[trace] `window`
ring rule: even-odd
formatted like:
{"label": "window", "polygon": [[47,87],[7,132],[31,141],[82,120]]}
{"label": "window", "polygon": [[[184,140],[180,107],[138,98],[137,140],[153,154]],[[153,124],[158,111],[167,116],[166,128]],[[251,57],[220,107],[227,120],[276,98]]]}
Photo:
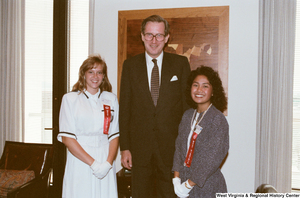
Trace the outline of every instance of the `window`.
{"label": "window", "polygon": [[78,78],[78,74],[79,68],[84,60],[88,57],[89,41],[89,0],[71,0],[70,3],[70,19],[69,17],[70,25],[70,53],[69,84],[69,89],[71,90],[73,85],[77,82]]}
{"label": "window", "polygon": [[292,188],[296,190],[300,190],[300,0],[297,0],[296,22],[296,26],[295,51],[294,74],[293,103],[293,135],[292,166]]}
{"label": "window", "polygon": [[25,108],[25,129],[24,140],[25,142],[48,143],[52,143],[52,135],[51,130],[44,130],[44,128],[51,128],[52,124],[52,69],[53,33],[53,0],[42,1],[36,0],[26,0],[25,5],[25,82],[24,86],[25,102],[24,100]]}
{"label": "window", "polygon": [[[52,98],[53,80],[55,80],[55,75],[53,78],[53,4],[53,0],[25,0],[25,74],[24,93],[25,97],[24,104],[25,127],[24,142],[45,143],[52,143]],[[78,69],[83,61],[88,56],[89,26],[89,0],[71,0],[69,3],[69,45],[69,88],[77,81],[78,75]]]}

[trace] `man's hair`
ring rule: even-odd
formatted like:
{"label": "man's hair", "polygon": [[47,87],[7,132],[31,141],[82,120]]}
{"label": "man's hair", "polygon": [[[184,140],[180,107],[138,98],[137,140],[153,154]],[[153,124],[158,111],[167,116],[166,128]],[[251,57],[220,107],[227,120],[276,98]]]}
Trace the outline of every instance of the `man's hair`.
{"label": "man's hair", "polygon": [[169,29],[170,30],[169,24],[165,19],[158,15],[153,15],[151,16],[150,16],[143,20],[141,27],[141,33],[145,34],[144,33],[146,24],[149,22],[159,22],[157,23],[163,22],[165,26],[165,28],[164,33],[166,37],[169,33]]}

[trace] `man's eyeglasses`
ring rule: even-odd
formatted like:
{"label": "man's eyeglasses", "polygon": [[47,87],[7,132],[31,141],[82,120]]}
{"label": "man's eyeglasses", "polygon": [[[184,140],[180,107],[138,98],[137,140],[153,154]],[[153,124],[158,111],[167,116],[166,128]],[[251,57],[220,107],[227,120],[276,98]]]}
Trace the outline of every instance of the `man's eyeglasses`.
{"label": "man's eyeglasses", "polygon": [[158,34],[154,35],[151,33],[145,33],[144,36],[145,40],[148,41],[152,41],[154,37],[155,37],[157,41],[163,41],[165,37],[165,35],[163,34]]}

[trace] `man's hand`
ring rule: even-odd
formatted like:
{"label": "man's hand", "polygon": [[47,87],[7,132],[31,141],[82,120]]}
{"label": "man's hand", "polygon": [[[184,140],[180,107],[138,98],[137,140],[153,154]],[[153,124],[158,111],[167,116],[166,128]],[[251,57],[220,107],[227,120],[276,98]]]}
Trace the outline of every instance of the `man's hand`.
{"label": "man's hand", "polygon": [[128,150],[123,150],[125,151],[121,151],[121,161],[124,167],[128,169],[131,169],[132,165],[132,159],[131,152]]}

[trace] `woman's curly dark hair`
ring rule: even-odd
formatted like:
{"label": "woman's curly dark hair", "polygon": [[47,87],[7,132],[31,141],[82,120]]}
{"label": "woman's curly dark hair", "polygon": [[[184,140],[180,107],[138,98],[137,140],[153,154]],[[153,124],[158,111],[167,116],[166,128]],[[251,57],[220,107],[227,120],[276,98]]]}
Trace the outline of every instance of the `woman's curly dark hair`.
{"label": "woman's curly dark hair", "polygon": [[210,67],[204,66],[200,66],[191,72],[187,82],[186,96],[187,102],[191,107],[196,108],[197,108],[197,105],[193,100],[191,96],[191,88],[194,80],[197,76],[202,75],[206,76],[213,89],[213,95],[210,100],[213,105],[219,110],[223,113],[227,108],[227,98],[225,94],[224,87],[223,89],[221,78],[220,80],[219,74]]}

